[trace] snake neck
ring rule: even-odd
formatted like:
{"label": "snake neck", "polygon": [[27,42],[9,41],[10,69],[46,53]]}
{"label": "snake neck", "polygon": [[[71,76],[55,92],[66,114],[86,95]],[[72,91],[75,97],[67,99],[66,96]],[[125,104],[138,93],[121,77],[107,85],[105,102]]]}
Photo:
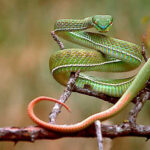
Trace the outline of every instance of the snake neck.
{"label": "snake neck", "polygon": [[54,26],[54,28],[55,32],[60,31],[58,32],[63,31],[75,31],[84,30],[90,28],[94,27],[93,26],[92,19],[92,17],[87,17],[87,18],[75,20],[73,19],[61,19],[57,21],[56,22]]}

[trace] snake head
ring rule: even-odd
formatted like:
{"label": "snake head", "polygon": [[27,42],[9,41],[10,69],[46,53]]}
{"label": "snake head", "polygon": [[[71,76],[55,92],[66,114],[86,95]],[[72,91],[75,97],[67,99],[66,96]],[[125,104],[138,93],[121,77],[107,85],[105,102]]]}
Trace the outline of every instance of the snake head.
{"label": "snake head", "polygon": [[108,15],[97,15],[92,17],[92,22],[95,28],[100,32],[108,32],[110,29],[112,25],[113,20],[112,16]]}

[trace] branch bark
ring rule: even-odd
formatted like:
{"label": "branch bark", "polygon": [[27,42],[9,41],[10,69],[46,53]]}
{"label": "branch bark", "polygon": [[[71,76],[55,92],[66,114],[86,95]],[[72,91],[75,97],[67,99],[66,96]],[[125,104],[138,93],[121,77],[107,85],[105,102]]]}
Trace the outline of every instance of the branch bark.
{"label": "branch bark", "polygon": [[[75,72],[77,73],[72,72],[70,76],[70,78],[67,84],[66,88],[63,93],[60,97],[59,101],[63,103],[65,103],[70,96],[72,92],[73,86],[74,88],[75,82],[76,80],[79,75],[80,71]],[[50,123],[55,124],[56,118],[61,111],[62,105],[61,105],[57,103],[56,103],[53,108],[52,111],[49,116]]]}
{"label": "branch bark", "polygon": [[[59,139],[65,137],[82,137],[86,138],[91,137],[96,137],[95,128],[95,124],[92,124],[87,128],[81,131],[73,133],[68,133],[70,134],[64,133],[59,133],[41,128],[42,127],[37,127],[33,126],[22,128],[14,127],[10,127],[0,128],[0,141],[12,141],[16,142],[21,141],[26,141],[33,142],[36,140],[49,139],[54,140]],[[134,128],[129,124],[131,123],[122,123],[124,124],[116,125],[106,125],[102,124],[102,133],[103,137],[112,138],[112,139],[118,137],[131,136],[144,137],[149,140],[150,136],[150,126],[138,125],[137,124]]]}

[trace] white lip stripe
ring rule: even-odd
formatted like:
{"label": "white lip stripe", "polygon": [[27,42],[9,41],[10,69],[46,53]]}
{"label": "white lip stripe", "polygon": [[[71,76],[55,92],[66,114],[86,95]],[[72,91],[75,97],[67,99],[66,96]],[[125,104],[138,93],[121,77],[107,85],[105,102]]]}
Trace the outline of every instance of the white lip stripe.
{"label": "white lip stripe", "polygon": [[140,61],[140,62],[143,61],[139,58],[131,54],[121,51],[119,51],[119,50],[114,48],[112,49],[111,47],[104,45],[101,44],[94,41],[83,36],[79,35],[75,32],[69,32],[72,34],[76,36],[86,40],[92,43],[100,46],[108,49],[111,49],[118,52],[125,54],[134,58]]}
{"label": "white lip stripe", "polygon": [[116,59],[116,60],[104,62],[96,64],[70,64],[58,66],[52,69],[52,75],[54,72],[55,71],[61,68],[72,67],[91,67],[100,66],[106,64],[118,62],[122,61],[118,59]]}
{"label": "white lip stripe", "polygon": [[[71,64],[59,66],[55,67],[57,68],[52,69],[52,74],[57,70],[61,68],[72,67],[89,67],[90,66],[91,67],[98,66],[111,63],[118,62],[122,60],[114,60],[112,61],[105,62],[98,64]],[[113,84],[114,83],[106,83],[98,81],[96,81],[87,76],[82,76],[80,73],[79,77],[83,79],[86,79],[99,84],[113,86],[118,86],[129,83],[130,82],[134,80],[134,78],[132,78],[132,79],[125,82]]]}
{"label": "white lip stripe", "polygon": [[87,76],[85,76],[79,75],[80,78],[89,80],[98,84],[106,85],[113,86],[121,86],[121,85],[129,83],[133,81],[134,79],[134,77],[131,79],[125,82],[118,83],[114,84],[116,83],[108,83],[97,81],[94,80]]}

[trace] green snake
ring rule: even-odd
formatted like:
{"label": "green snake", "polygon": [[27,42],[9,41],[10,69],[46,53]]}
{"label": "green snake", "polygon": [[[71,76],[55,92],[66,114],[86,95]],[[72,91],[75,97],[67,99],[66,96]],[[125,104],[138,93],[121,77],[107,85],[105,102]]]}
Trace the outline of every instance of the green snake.
{"label": "green snake", "polygon": [[[76,20],[66,19],[58,20],[55,25],[55,33],[60,37],[62,37],[67,40],[86,47],[90,49],[75,48],[62,50],[55,53],[50,57],[50,70],[57,81],[62,85],[66,85],[68,80],[70,76],[70,72],[76,72],[78,69],[82,72],[91,71],[114,72],[118,72],[129,71],[134,69],[140,65],[142,60],[141,49],[138,45],[125,41],[106,36],[102,34],[90,32],[80,31],[90,28],[94,27],[100,32],[108,32],[112,25],[112,16],[100,16],[98,15],[93,17],[89,17],[82,20]],[[76,86],[79,87],[84,88],[87,84],[91,91],[97,91],[111,96],[120,97],[126,90],[130,85],[134,78],[111,80],[101,79],[86,75],[81,72],[76,82]]]}
{"label": "green snake", "polygon": [[[103,33],[109,31],[112,25],[113,20],[111,16],[107,15],[97,15],[95,16],[89,17],[82,19],[77,20],[71,19],[61,19],[55,22],[54,31],[56,35],[69,41],[87,48],[69,48],[57,51],[57,52],[51,55],[49,63],[50,65],[50,70],[54,78],[62,85],[66,85],[69,79],[71,72],[76,72],[79,70],[81,72],[75,83],[77,87],[83,88],[88,87],[92,91],[100,92],[106,94],[110,96],[118,97],[122,96],[118,102],[114,106],[107,110],[103,112],[95,114],[80,122],[76,124],[67,126],[50,124],[40,120],[34,115],[33,108],[36,103],[43,99],[53,101],[60,103],[56,100],[52,98],[42,97],[36,99],[31,102],[28,107],[28,112],[33,121],[42,126],[46,128],[60,132],[74,132],[82,129],[86,127],[92,123],[97,119],[104,120],[114,115],[124,108],[129,101],[131,101],[144,86],[150,75],[150,60],[147,62],[136,77],[131,77],[123,79],[102,79],[90,76],[84,73],[88,71],[113,72],[123,72],[132,70],[138,67],[141,63],[143,58],[141,52],[141,47],[133,43],[125,41],[110,37],[106,35],[99,33],[89,32],[83,31],[90,28],[95,28],[99,32]],[[144,70],[148,70],[147,72]]]}

